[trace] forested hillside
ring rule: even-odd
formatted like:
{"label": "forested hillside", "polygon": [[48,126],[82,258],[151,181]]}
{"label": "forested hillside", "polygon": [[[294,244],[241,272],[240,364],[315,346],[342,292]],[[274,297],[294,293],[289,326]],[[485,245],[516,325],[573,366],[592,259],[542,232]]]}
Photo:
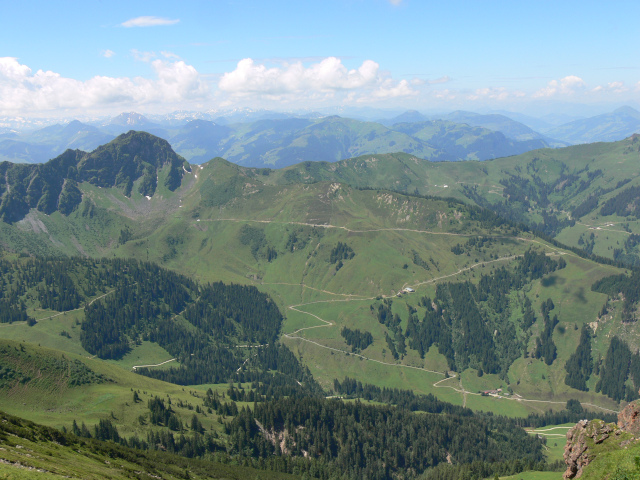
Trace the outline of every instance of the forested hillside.
{"label": "forested hillside", "polygon": [[[400,154],[326,166],[314,162],[281,171],[242,168],[218,158],[200,167],[180,164],[180,183],[168,188],[173,163],[146,162],[159,167],[155,194],[143,196],[147,172],[133,144],[157,148],[134,133],[121,149],[118,142],[105,148],[101,158],[75,162],[92,180],[76,181],[80,202],[69,213],[28,208],[21,220],[0,223],[4,250],[0,262],[0,336],[5,354],[1,363],[0,398],[7,410],[75,433],[146,450],[161,450],[328,480],[343,471],[350,478],[453,478],[457,475],[517,473],[529,468],[557,469],[540,440],[519,430],[612,413],[637,396],[640,362],[637,353],[637,273],[623,269],[616,260],[561,243],[510,217],[461,199],[426,196],[389,173],[396,160],[419,169],[425,166]],[[528,184],[524,176],[507,185],[531,207],[560,193],[538,182],[525,198],[520,194]],[[590,189],[606,175],[583,168],[565,188]],[[542,179],[549,165],[539,160],[530,162]],[[367,187],[366,181],[391,183],[392,191]],[[467,189],[443,190],[463,197]],[[330,177],[342,175],[350,181],[341,184]],[[175,158],[165,151],[159,158]]]}
{"label": "forested hillside", "polygon": [[[224,383],[230,379],[242,381],[263,381],[268,371],[279,372],[283,379],[294,385],[296,380],[306,380],[308,388],[315,388],[311,379],[288,349],[277,343],[283,317],[276,305],[255,287],[217,283],[200,286],[188,278],[149,263],[117,259],[110,260],[18,258],[0,261],[0,281],[3,285],[1,301],[3,306],[0,323],[24,322],[33,328],[39,321],[26,313],[44,310],[65,312],[83,309],[84,318],[79,324],[79,342],[85,351],[99,358],[119,360],[145,341],[157,344],[171,354],[181,367],[166,370],[138,369],[139,373],[185,385],[208,383]],[[259,350],[255,358],[250,358],[251,348],[237,348],[238,345],[254,346]]]}

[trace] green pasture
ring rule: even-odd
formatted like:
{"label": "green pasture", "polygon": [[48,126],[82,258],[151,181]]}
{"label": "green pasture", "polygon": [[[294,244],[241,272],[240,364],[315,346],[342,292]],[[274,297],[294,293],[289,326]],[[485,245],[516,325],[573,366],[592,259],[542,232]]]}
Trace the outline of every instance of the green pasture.
{"label": "green pasture", "polygon": [[[156,396],[172,402],[171,407],[182,422],[187,426],[197,407],[203,410],[198,416],[205,429],[222,432],[222,425],[218,422],[216,413],[209,414],[203,404],[203,392],[190,387],[183,387],[142,376],[109,362],[51,350],[29,344],[21,344],[3,340],[4,345],[17,349],[20,345],[30,355],[36,354],[45,358],[59,358],[63,355],[70,360],[79,360],[97,374],[103,375],[105,381],[77,386],[68,386],[64,378],[50,377],[46,370],[33,373],[30,380],[25,383],[20,382],[0,389],[0,402],[4,411],[41,424],[61,428],[69,428],[74,420],[80,425],[83,421],[91,428],[99,419],[108,418],[116,425],[121,435],[127,437],[137,433],[142,439],[150,428],[157,428],[149,425],[148,400]],[[133,400],[133,390],[138,392],[141,401],[137,403]],[[26,363],[23,367],[28,370],[34,368]]]}

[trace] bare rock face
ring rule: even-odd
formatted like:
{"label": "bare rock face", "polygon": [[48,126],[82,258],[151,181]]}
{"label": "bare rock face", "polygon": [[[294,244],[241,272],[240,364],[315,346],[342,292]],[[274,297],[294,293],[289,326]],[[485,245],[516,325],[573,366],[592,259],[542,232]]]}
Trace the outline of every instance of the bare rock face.
{"label": "bare rock face", "polygon": [[567,442],[563,456],[567,469],[563,476],[564,479],[572,479],[580,476],[583,467],[589,463],[585,433],[585,429],[588,424],[587,420],[582,420],[567,432]]}
{"label": "bare rock face", "polygon": [[599,420],[580,420],[567,434],[567,441],[563,455],[567,468],[562,478],[567,479],[580,478],[583,468],[589,464],[595,456],[589,449],[589,445],[594,446],[600,444],[612,435],[620,436],[623,432],[631,434],[636,438],[628,439],[621,443],[619,447],[623,448],[630,443],[640,439],[640,401],[628,404],[618,415],[618,424],[607,424]]}
{"label": "bare rock face", "polygon": [[616,434],[618,429],[614,424],[608,424],[598,420],[589,421],[585,420],[580,420],[567,434],[567,442],[563,456],[567,467],[567,469],[563,476],[564,479],[568,479],[579,478],[582,473],[582,469],[586,466],[593,460],[594,456],[589,449],[589,439],[595,444],[601,443],[612,434]]}
{"label": "bare rock face", "polygon": [[640,403],[633,402],[627,405],[618,415],[618,427],[623,430],[636,436],[640,436]]}

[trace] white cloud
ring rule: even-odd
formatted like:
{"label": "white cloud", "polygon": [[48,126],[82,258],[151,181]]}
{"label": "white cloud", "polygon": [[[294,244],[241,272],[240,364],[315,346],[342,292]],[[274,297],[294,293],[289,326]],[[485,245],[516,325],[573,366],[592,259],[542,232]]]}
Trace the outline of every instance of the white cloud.
{"label": "white cloud", "polygon": [[471,94],[467,95],[467,99],[475,101],[480,100],[487,100],[485,99],[501,101],[527,96],[524,92],[515,90],[516,91],[510,91],[503,87],[486,87],[484,88],[477,89]]}
{"label": "white cloud", "polygon": [[390,3],[395,6],[399,5],[401,4],[403,0],[389,0],[389,4]]}
{"label": "white cloud", "polygon": [[28,66],[20,64],[15,57],[0,57],[0,114],[14,114],[18,112],[25,114],[66,109],[98,109],[114,106],[125,106],[129,107],[146,104],[180,102],[204,98],[208,95],[209,89],[194,67],[182,61],[155,60],[150,64],[156,77],[152,79],[140,77],[116,77],[96,76],[86,81],[82,81],[63,77],[56,72],[39,70],[34,73]]}
{"label": "white cloud", "polygon": [[411,95],[415,93],[406,80],[397,83],[380,72],[379,65],[371,60],[365,60],[359,68],[349,70],[343,65],[341,60],[335,57],[329,57],[306,67],[299,61],[280,67],[269,68],[262,64],[257,64],[253,59],[247,58],[238,62],[236,69],[223,75],[218,84],[220,90],[237,97],[256,95],[283,98],[299,97],[307,100],[321,97],[330,98],[338,94],[349,94],[346,100],[354,100],[358,97],[368,97],[380,99]]}
{"label": "white cloud", "polygon": [[448,76],[443,76],[441,77],[436,79],[430,80],[427,83],[431,85],[447,83],[453,80],[452,79],[452,78]]}
{"label": "white cloud", "polygon": [[156,53],[154,52],[144,51],[140,51],[136,49],[131,49],[131,53],[135,60],[145,62],[150,62],[152,59],[157,57]]}
{"label": "white cloud", "polygon": [[153,16],[141,16],[126,21],[121,24],[121,26],[129,28],[134,27],[140,27],[161,26],[172,25],[177,23],[181,20],[177,19],[171,19]]}
{"label": "white cloud", "polygon": [[101,52],[101,55],[106,58],[110,58],[116,55],[116,53],[109,49],[108,49]]}
{"label": "white cloud", "polygon": [[567,76],[559,80],[553,80],[549,82],[547,86],[537,91],[533,96],[534,98],[545,97],[551,97],[557,95],[572,95],[582,90],[586,87],[585,82],[579,77],[572,75],[571,76]]}
{"label": "white cloud", "polygon": [[630,91],[624,84],[624,82],[619,81],[609,82],[609,83],[605,85],[599,85],[595,87],[590,91],[593,93],[605,93],[619,94],[624,93]]}
{"label": "white cloud", "polygon": [[396,84],[391,80],[387,80],[380,85],[373,93],[373,97],[378,98],[391,98],[404,97],[408,96],[417,95],[418,92],[412,89],[411,88],[407,80],[402,80]]}
{"label": "white cloud", "polygon": [[432,95],[437,99],[442,100],[453,100],[457,98],[457,92],[447,89],[443,89],[445,90],[438,90],[434,91]]}
{"label": "white cloud", "polygon": [[171,52],[166,51],[162,51],[160,52],[162,56],[168,59],[180,59],[179,55],[175,54]]}

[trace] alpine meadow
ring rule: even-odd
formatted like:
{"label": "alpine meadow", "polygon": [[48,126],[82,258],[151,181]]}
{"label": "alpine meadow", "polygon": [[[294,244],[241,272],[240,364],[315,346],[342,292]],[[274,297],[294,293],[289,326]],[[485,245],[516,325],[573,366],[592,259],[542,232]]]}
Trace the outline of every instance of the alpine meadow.
{"label": "alpine meadow", "polygon": [[465,2],[455,7],[413,0],[330,0],[321,6],[306,2],[112,2],[106,5],[31,1],[1,6],[4,53],[0,60],[0,479],[56,479],[481,480],[640,479],[640,84],[633,36],[639,5],[625,0],[615,8],[570,0],[554,6],[527,1],[511,5]]}

